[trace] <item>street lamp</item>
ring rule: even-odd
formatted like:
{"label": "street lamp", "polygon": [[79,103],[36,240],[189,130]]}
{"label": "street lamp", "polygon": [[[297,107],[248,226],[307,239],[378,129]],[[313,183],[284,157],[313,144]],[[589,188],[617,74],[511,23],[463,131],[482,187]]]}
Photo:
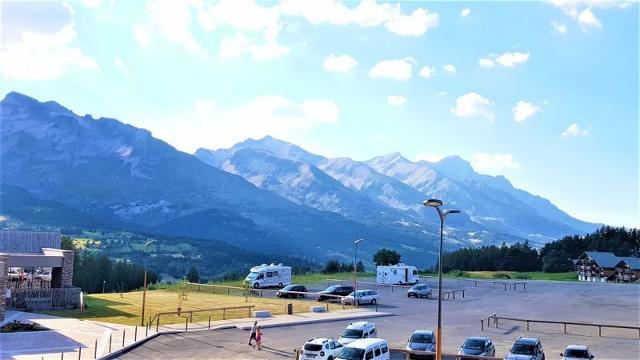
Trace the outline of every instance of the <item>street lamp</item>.
{"label": "street lamp", "polygon": [[444,204],[441,200],[435,199],[430,199],[423,202],[423,205],[427,207],[433,207],[437,210],[440,220],[440,238],[439,249],[438,272],[438,311],[436,337],[436,360],[442,360],[442,333],[441,329],[442,301],[442,265],[443,243],[443,235],[444,221],[448,214],[453,214],[460,213],[460,211],[451,209],[443,211],[439,208]]}
{"label": "street lamp", "polygon": [[[147,279],[147,268],[146,263],[145,261],[144,269],[144,273],[143,292],[142,304],[141,317],[141,326],[144,326],[145,304],[146,297]],[[144,251],[146,254],[148,246],[157,241],[155,240],[150,240],[144,243]]]}
{"label": "street lamp", "polygon": [[365,238],[362,238],[358,239],[353,241],[353,242],[355,246],[354,263],[354,304],[356,304],[357,288],[357,248],[359,243],[365,240]]}

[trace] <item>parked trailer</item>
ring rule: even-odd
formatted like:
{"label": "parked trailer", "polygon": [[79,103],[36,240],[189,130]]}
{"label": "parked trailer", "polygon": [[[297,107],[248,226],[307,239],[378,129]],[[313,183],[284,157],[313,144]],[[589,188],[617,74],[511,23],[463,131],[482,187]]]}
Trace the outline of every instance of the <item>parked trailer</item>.
{"label": "parked trailer", "polygon": [[270,265],[264,264],[250,268],[250,272],[244,280],[244,284],[249,287],[255,288],[274,287],[279,287],[281,288],[290,284],[292,278],[290,266],[284,266],[280,263],[276,265],[272,263]]}
{"label": "parked trailer", "polygon": [[400,264],[388,266],[377,266],[377,275],[376,282],[379,284],[416,284],[419,280],[418,275],[418,271],[416,267],[400,263]]}

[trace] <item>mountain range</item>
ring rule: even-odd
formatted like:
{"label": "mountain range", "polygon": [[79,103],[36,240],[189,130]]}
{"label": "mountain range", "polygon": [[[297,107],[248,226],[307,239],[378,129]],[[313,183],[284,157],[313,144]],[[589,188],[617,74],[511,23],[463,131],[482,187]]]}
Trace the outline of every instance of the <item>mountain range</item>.
{"label": "mountain range", "polygon": [[381,247],[393,248],[401,252],[405,260],[423,266],[433,262],[437,242],[439,223],[434,211],[420,205],[425,198],[440,197],[450,206],[463,210],[462,215],[447,220],[447,247],[453,248],[465,245],[507,243],[528,239],[536,245],[569,234],[589,232],[599,226],[572,218],[547,200],[513,187],[506,178],[478,174],[460,157],[450,157],[437,162],[412,162],[396,153],[361,161],[344,158],[327,158],[307,151],[298,146],[268,136],[258,140],[248,139],[228,149],[198,149],[194,155],[182,152],[144,130],[113,119],[78,115],[55,102],[43,102],[12,91],[0,103],[0,215],[28,223],[110,228],[221,241],[257,252],[298,256],[320,261],[332,258],[347,260],[352,256],[352,240],[364,237],[368,240],[361,248],[364,260]]}

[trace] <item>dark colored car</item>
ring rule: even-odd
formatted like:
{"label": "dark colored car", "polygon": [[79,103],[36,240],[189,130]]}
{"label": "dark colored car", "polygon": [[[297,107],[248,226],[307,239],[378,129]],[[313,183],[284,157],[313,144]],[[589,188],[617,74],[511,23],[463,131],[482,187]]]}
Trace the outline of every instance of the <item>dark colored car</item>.
{"label": "dark colored car", "polygon": [[[480,356],[495,357],[495,346],[488,337],[471,337],[466,339],[464,343],[460,347],[458,351],[458,355],[469,355]],[[458,359],[466,359],[463,357],[458,357]]]}
{"label": "dark colored car", "polygon": [[304,297],[304,294],[299,294],[296,292],[307,292],[307,290],[305,286],[301,285],[296,285],[292,284],[285,287],[281,290],[280,290],[276,293],[276,297],[281,298],[300,298]]}
{"label": "dark colored car", "polygon": [[[318,301],[334,300],[338,301],[339,300],[336,296],[346,296],[350,294],[350,293],[354,291],[354,287],[347,285],[333,285],[318,293]],[[329,296],[334,294],[335,296]]]}
{"label": "dark colored car", "polygon": [[544,351],[541,344],[540,339],[536,338],[527,338],[519,337],[513,345],[509,353],[505,358],[505,360],[544,360],[545,358]]}

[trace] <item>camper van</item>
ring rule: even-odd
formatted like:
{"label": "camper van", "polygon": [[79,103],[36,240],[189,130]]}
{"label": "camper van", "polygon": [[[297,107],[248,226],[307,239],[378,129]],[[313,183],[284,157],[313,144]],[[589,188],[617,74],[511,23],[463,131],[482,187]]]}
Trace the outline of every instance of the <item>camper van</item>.
{"label": "camper van", "polygon": [[414,284],[418,283],[418,271],[416,267],[399,263],[400,264],[389,266],[377,266],[377,277],[376,282],[379,284]]}
{"label": "camper van", "polygon": [[274,287],[279,287],[281,288],[291,283],[291,267],[287,266],[284,266],[280,263],[276,265],[272,263],[271,265],[264,264],[250,268],[250,272],[244,280],[244,284],[249,287],[255,288]]}

